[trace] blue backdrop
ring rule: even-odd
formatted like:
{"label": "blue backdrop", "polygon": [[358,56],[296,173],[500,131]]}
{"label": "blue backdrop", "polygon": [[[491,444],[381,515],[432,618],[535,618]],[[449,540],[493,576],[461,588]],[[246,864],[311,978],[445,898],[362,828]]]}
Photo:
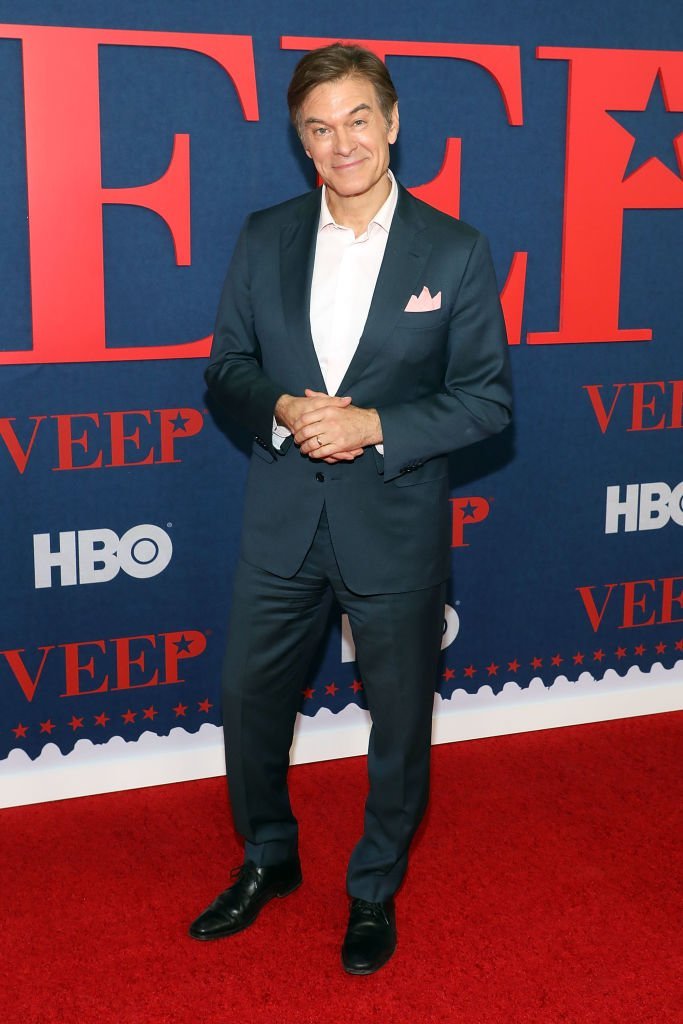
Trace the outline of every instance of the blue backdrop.
{"label": "blue backdrop", "polygon": [[[249,440],[207,403],[202,376],[204,358],[174,358],[168,347],[209,336],[223,276],[244,215],[313,187],[313,176],[287,120],[285,89],[301,50],[281,45],[281,36],[482,44],[508,47],[520,70],[523,123],[510,125],[496,78],[477,62],[434,55],[386,57],[400,97],[401,133],[391,164],[405,186],[421,186],[439,174],[446,138],[461,138],[460,215],[489,235],[501,288],[515,252],[528,253],[519,344],[511,345],[516,397],[515,429],[452,458],[453,566],[450,622],[440,684],[442,695],[539,677],[550,687],[557,677],[674,664],[683,651],[682,466],[681,258],[683,135],[683,20],[678,3],[605,0],[595,4],[424,3],[406,11],[384,0],[335,8],[304,0],[290,13],[265,0],[242,4],[191,0],[36,3],[0,2],[0,225],[0,461],[3,499],[2,618],[0,625],[0,757],[18,745],[34,758],[48,741],[67,753],[81,737],[95,742],[220,722],[218,687]],[[64,247],[79,251],[69,208],[56,217],[50,140],[34,136],[27,161],[29,110],[43,65],[30,59],[18,25],[247,36],[253,44],[258,120],[246,120],[235,84],[217,61],[191,47],[104,40],[97,50],[102,188],[132,188],[159,179],[170,162],[174,135],[189,134],[191,261],[178,267],[169,225],[150,208],[110,202],[100,208],[107,349],[129,348],[126,357],[69,360],[85,309],[74,303],[54,317],[54,339],[64,363],[40,359],[36,317],[50,330],[51,309],[40,284],[60,279]],[[303,714],[363,702],[362,682],[341,654],[340,623],[335,616],[326,651],[311,680],[302,683]],[[613,336],[569,338],[571,323],[590,323],[606,293],[618,296]],[[55,215],[54,253],[43,260],[27,224],[42,217],[40,202]],[[629,187],[622,236],[608,261],[595,257],[614,225],[622,182]],[[83,154],[74,151],[60,173],[78,204]],[[610,104],[591,125],[587,103],[607,90]],[[543,55],[538,47],[606,51],[613,54]],[[59,94],[45,124],[70,123]],[[617,330],[651,330],[652,340],[617,341]],[[163,358],[134,358],[139,346],[165,346]],[[53,52],[82,36],[45,36]],[[568,135],[568,89],[578,90],[570,111],[578,119]],[[563,331],[562,344],[533,334]],[[571,231],[584,233],[572,254]],[[570,193],[578,208],[564,210]]]}

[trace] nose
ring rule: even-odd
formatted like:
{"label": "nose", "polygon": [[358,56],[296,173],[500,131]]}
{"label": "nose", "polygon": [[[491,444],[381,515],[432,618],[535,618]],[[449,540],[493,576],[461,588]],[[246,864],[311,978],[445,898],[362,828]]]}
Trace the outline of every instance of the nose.
{"label": "nose", "polygon": [[335,151],[341,156],[350,156],[356,147],[356,143],[351,134],[346,128],[340,127],[335,136]]}

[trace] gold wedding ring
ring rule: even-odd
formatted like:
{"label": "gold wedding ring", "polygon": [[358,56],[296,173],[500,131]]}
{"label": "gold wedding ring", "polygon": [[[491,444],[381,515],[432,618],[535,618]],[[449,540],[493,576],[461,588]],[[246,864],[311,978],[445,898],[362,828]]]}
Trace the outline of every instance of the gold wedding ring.
{"label": "gold wedding ring", "polygon": [[319,447],[322,446],[322,443],[320,439],[319,435],[316,435],[316,439]]}

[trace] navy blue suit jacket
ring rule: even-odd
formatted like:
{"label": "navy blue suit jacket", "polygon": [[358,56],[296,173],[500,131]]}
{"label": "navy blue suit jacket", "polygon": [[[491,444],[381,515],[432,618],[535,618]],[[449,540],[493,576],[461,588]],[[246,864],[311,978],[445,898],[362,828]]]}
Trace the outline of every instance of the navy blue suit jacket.
{"label": "navy blue suit jacket", "polygon": [[[507,341],[487,240],[473,228],[417,200],[399,185],[399,197],[369,313],[358,347],[337,394],[351,395],[356,406],[377,408],[382,423],[384,457],[371,447],[353,462],[330,465],[303,457],[294,444],[285,445],[281,454],[272,446],[272,412],[280,394],[302,395],[305,387],[326,391],[310,331],[310,292],[320,207],[320,189],[250,216],[241,232],[221,297],[206,380],[210,390],[227,411],[251,431],[254,441],[245,501],[242,554],[247,561],[285,578],[294,575],[304,559],[325,503],[336,555],[346,586],[361,594],[402,592],[430,586],[449,577],[448,453],[502,430],[511,418],[511,391]],[[412,294],[419,295],[425,285],[433,296],[441,292],[441,309],[416,313],[404,312]]]}

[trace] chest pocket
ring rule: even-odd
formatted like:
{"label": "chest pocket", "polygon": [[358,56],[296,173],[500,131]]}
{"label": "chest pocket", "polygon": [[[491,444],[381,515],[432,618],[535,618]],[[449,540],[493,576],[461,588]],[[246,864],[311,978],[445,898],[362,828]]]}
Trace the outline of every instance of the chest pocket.
{"label": "chest pocket", "polygon": [[448,310],[444,308],[413,313],[403,312],[395,324],[398,329],[418,330],[426,330],[436,328],[446,324],[449,318]]}

